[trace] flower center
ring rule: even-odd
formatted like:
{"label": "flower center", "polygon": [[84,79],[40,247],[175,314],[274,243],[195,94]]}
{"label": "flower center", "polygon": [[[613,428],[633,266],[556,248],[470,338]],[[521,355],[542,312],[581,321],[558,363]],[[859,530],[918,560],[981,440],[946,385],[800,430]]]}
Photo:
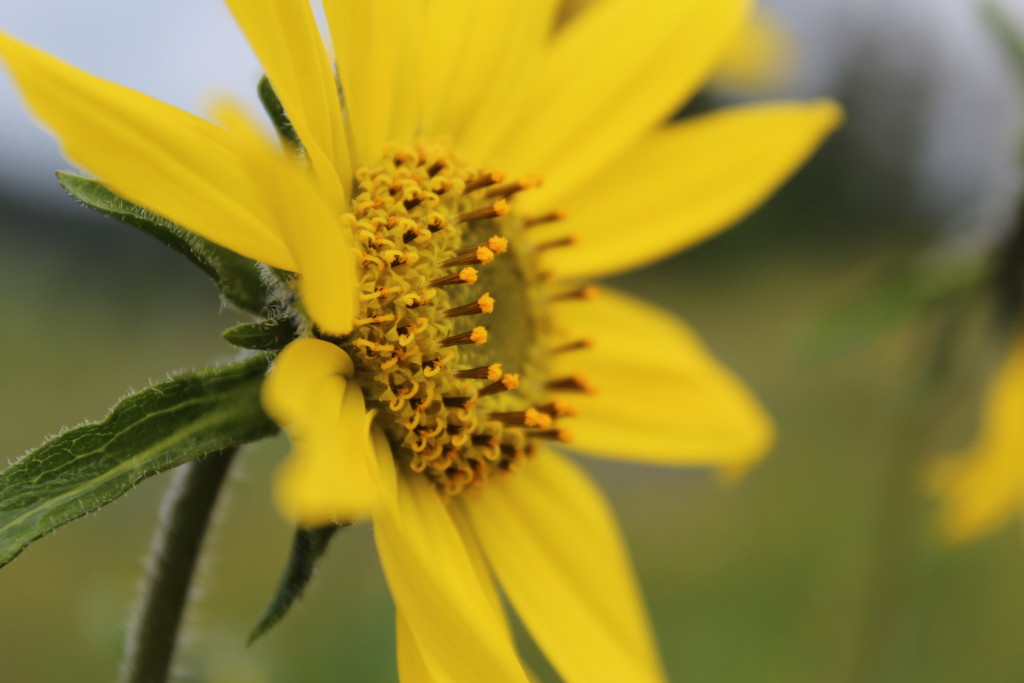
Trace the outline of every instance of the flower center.
{"label": "flower center", "polygon": [[354,332],[341,342],[357,364],[356,377],[382,425],[400,462],[430,478],[444,494],[453,496],[485,482],[495,470],[509,470],[534,451],[536,439],[569,439],[566,431],[555,426],[558,418],[574,413],[573,407],[553,399],[552,391],[586,389],[582,383],[571,378],[551,381],[551,356],[558,350],[553,344],[549,301],[585,293],[556,294],[537,267],[537,253],[548,245],[535,246],[523,237],[526,229],[559,218],[558,213],[527,220],[512,210],[516,194],[538,184],[535,178],[507,181],[501,173],[462,166],[445,145],[421,143],[411,148],[391,148],[377,165],[357,170],[352,213],[344,216],[361,250],[360,309]]}

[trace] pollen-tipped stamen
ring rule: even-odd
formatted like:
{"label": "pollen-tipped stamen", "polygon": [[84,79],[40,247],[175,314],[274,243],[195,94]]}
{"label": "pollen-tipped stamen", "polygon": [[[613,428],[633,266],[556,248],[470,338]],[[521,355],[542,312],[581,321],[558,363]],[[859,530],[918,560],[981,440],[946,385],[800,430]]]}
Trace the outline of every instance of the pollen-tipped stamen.
{"label": "pollen-tipped stamen", "polygon": [[480,246],[467,254],[449,259],[440,263],[439,266],[443,268],[481,264],[486,265],[493,261],[495,256],[494,252],[486,246]]}
{"label": "pollen-tipped stamen", "polygon": [[519,375],[515,373],[511,373],[492,383],[479,390],[477,395],[480,397],[517,389],[519,385]]}
{"label": "pollen-tipped stamen", "polygon": [[502,366],[499,362],[489,365],[471,369],[461,370],[454,373],[456,377],[464,379],[487,379],[492,381],[496,381],[502,377]]}
{"label": "pollen-tipped stamen", "polygon": [[477,281],[478,273],[476,269],[471,267],[467,267],[462,269],[457,273],[441,277],[431,281],[427,284],[432,287],[439,287],[463,284],[473,284]]}
{"label": "pollen-tipped stamen", "polygon": [[511,208],[505,199],[500,199],[491,205],[483,208],[463,213],[454,217],[454,222],[461,223],[497,218],[508,214]]}
{"label": "pollen-tipped stamen", "polygon": [[506,178],[506,174],[501,171],[492,171],[494,172],[484,173],[467,181],[463,193],[467,194],[486,187],[502,182]]}
{"label": "pollen-tipped stamen", "polygon": [[475,253],[479,248],[484,247],[490,249],[496,256],[505,253],[508,249],[508,239],[495,235],[486,242],[468,246],[461,248],[455,252],[457,256],[463,256]]}
{"label": "pollen-tipped stamen", "polygon": [[444,315],[449,318],[467,315],[484,314],[489,314],[494,312],[495,299],[489,293],[485,293],[474,302],[445,311]]}
{"label": "pollen-tipped stamen", "polygon": [[488,415],[489,419],[509,425],[514,425],[546,429],[550,427],[552,423],[552,417],[534,408],[529,408],[525,411],[493,412]]}
{"label": "pollen-tipped stamen", "polygon": [[483,344],[487,342],[488,336],[487,329],[481,326],[478,326],[469,331],[447,337],[440,342],[441,346],[445,347],[470,344]]}

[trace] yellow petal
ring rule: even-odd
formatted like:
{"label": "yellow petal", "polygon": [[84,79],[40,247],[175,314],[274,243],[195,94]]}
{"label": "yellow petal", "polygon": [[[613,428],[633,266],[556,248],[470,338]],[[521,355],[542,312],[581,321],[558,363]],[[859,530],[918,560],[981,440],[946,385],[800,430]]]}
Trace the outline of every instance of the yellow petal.
{"label": "yellow petal", "polygon": [[994,530],[1019,513],[1024,502],[1024,393],[1024,333],[1020,333],[991,383],[986,401],[980,434],[961,460],[943,463],[933,474],[934,491],[943,497],[942,524],[944,534],[950,542],[960,542],[972,539]]}
{"label": "yellow petal", "polygon": [[751,93],[779,88],[789,80],[795,71],[796,58],[794,41],[785,28],[775,17],[767,13],[759,12],[750,21],[746,22],[718,65],[713,84],[714,88],[740,93]]}
{"label": "yellow petal", "polygon": [[286,429],[303,422],[311,411],[313,390],[326,378],[332,376],[351,377],[354,372],[353,362],[345,352],[333,344],[314,338],[301,338],[290,343],[279,354],[261,388],[261,399],[263,407],[269,416]]}
{"label": "yellow petal", "polygon": [[514,2],[503,0],[485,3],[472,0],[434,0],[427,5],[425,17],[427,35],[431,36],[429,48],[423,51],[423,61],[421,97],[424,130],[431,135],[449,135],[460,128],[459,122],[465,118],[465,106],[456,98],[469,98],[494,84],[485,74],[505,52],[500,49],[501,41],[496,39],[492,31],[500,32],[514,15]]}
{"label": "yellow petal", "polygon": [[533,637],[565,681],[572,683],[661,681],[663,676],[628,556],[613,516],[600,493],[580,470],[555,452],[542,451],[513,474],[492,480],[474,500],[460,501],[504,590]]}
{"label": "yellow petal", "polygon": [[292,452],[276,473],[274,490],[277,507],[286,519],[300,526],[315,527],[354,519],[370,511],[376,504],[379,486],[371,474],[369,436],[364,403],[361,388],[338,375],[328,375],[313,387],[307,398],[309,407],[301,422],[293,422],[287,430],[293,443]]}
{"label": "yellow petal", "polygon": [[467,554],[474,569],[480,585],[491,611],[500,623],[507,637],[511,640],[513,636],[501,599],[487,564],[486,558],[473,529],[470,521],[459,506],[449,506],[449,513],[456,528],[462,540]]}
{"label": "yellow petal", "polygon": [[351,171],[347,140],[335,78],[310,7],[306,0],[227,0],[229,7],[261,62],[298,135],[334,209],[339,212],[343,209],[347,189],[351,183]]}
{"label": "yellow petal", "polygon": [[829,100],[805,103],[787,102],[741,106],[695,117],[651,135],[585,187],[560,204],[568,211],[569,219],[548,230],[538,230],[537,239],[544,240],[574,233],[579,243],[555,265],[563,277],[595,277],[627,270],[658,260],[721,231],[760,205],[815,151],[823,139],[841,120],[841,110]]}
{"label": "yellow petal", "polygon": [[419,0],[324,0],[324,6],[332,37],[350,125],[353,149],[359,164],[374,163],[380,158],[388,141],[409,144],[415,135],[420,112],[420,96],[419,83],[423,3]]}
{"label": "yellow petal", "polygon": [[544,187],[523,197],[524,207],[551,202],[575,188],[619,156],[653,126],[668,119],[704,81],[747,15],[748,0],[675,0],[608,0],[588,6],[557,35],[546,60],[541,63],[535,88],[524,109],[524,116],[511,130],[495,156],[514,173],[543,173]]}
{"label": "yellow petal", "polygon": [[32,111],[59,139],[68,158],[95,175],[119,195],[237,253],[285,269],[294,269],[294,262],[267,215],[263,198],[255,194],[247,180],[247,171],[231,136],[208,122],[142,94],[89,75],[0,32],[0,60],[5,62]]}
{"label": "yellow petal", "polygon": [[[400,519],[398,504],[398,475],[390,444],[382,428],[371,421],[371,443],[373,451],[373,457],[371,461],[373,468],[373,475],[380,488],[379,504],[387,510],[375,512],[379,515],[386,513],[393,519]],[[375,411],[371,414],[375,415]]]}
{"label": "yellow petal", "polygon": [[262,387],[261,396],[264,410],[287,431],[293,443],[293,452],[280,468],[275,481],[275,498],[282,515],[294,523],[306,526],[316,526],[355,517],[369,510],[378,498],[379,487],[374,477],[376,468],[368,442],[366,415],[361,392],[357,385],[346,381],[355,368],[347,353],[332,344],[312,338],[303,338],[293,342],[281,351]]}
{"label": "yellow petal", "polygon": [[733,468],[748,466],[764,455],[773,440],[772,423],[751,393],[732,373],[711,356],[695,334],[676,316],[622,293],[602,288],[592,302],[561,304],[555,314],[573,339],[592,339],[593,348],[557,356],[555,375],[582,373],[595,388],[594,395],[567,395],[562,398],[578,404],[581,413],[566,423],[574,435],[573,447],[591,454],[654,463],[680,465],[712,465]]}
{"label": "yellow petal", "polygon": [[427,5],[426,18],[429,44],[423,53],[423,126],[428,135],[450,135],[456,140],[460,151],[483,158],[525,104],[525,94],[535,79],[535,71],[553,26],[558,0],[434,0]]}
{"label": "yellow petal", "polygon": [[263,138],[254,125],[237,110],[229,105],[221,105],[217,115],[238,135],[248,167],[251,171],[251,184],[263,199],[278,231],[292,254],[301,278],[299,284],[302,304],[319,328],[333,335],[344,335],[351,331],[358,301],[358,288],[352,231],[343,225],[329,206],[320,189],[308,172]]}
{"label": "yellow petal", "polygon": [[[528,681],[504,626],[493,610],[477,569],[468,553],[463,539],[434,487],[423,476],[401,471],[392,482],[383,482],[382,491],[393,490],[392,500],[386,492],[375,514],[374,531],[380,560],[397,608],[418,648],[424,669],[435,673],[435,680],[470,681]],[[383,473],[389,470],[391,455],[378,440],[377,457]]]}
{"label": "yellow petal", "polygon": [[401,612],[396,612],[396,634],[399,680],[403,683],[458,683],[453,679],[445,675],[441,672],[431,671],[409,626]]}

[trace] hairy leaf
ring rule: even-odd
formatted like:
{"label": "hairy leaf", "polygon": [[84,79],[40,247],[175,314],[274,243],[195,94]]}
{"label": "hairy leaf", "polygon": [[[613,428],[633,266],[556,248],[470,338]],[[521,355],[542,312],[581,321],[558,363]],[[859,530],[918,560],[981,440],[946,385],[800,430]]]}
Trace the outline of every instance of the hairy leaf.
{"label": "hairy leaf", "polygon": [[257,350],[278,350],[282,348],[295,338],[296,332],[294,321],[289,317],[267,319],[255,322],[239,324],[223,331],[222,336],[226,341],[238,347]]}
{"label": "hairy leaf", "polygon": [[248,641],[249,645],[267,632],[283,618],[297,599],[301,597],[314,572],[316,564],[323,555],[330,541],[338,529],[348,526],[350,522],[339,525],[334,525],[313,529],[298,528],[295,533],[287,565],[271,601],[261,616],[256,626],[249,635]]}
{"label": "hairy leaf", "polygon": [[261,354],[238,363],[177,376],[122,399],[102,422],[85,424],[55,436],[0,473],[0,567],[9,562],[29,544],[58,527],[117,499],[141,480],[217,450],[271,436],[278,428],[265,415],[260,405],[259,390],[269,361]]}
{"label": "hairy leaf", "polygon": [[267,292],[255,262],[191,233],[179,226],[118,196],[96,180],[70,173],[58,172],[57,178],[62,187],[73,197],[87,206],[143,231],[185,256],[213,279],[226,300],[243,310],[258,314],[263,314]]}

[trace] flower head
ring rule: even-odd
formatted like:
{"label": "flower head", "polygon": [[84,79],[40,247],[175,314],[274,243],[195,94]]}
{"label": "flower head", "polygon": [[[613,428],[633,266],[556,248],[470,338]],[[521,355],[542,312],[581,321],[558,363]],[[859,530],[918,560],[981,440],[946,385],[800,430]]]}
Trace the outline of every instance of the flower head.
{"label": "flower head", "polygon": [[942,532],[949,541],[955,543],[967,541],[991,532],[1019,514],[1024,506],[1024,386],[1024,333],[1018,333],[991,383],[983,410],[981,429],[973,444],[959,457],[939,463],[932,471],[930,483],[934,492],[942,498]]}
{"label": "flower head", "polygon": [[660,680],[662,673],[622,542],[603,498],[579,469],[551,447],[569,441],[583,452],[647,462],[743,468],[766,452],[773,429],[756,401],[679,320],[631,297],[583,282],[657,260],[719,231],[755,207],[809,155],[840,117],[832,102],[760,104],[665,123],[702,83],[746,18],[746,1],[604,0],[556,29],[554,0],[467,2],[456,0],[330,0],[325,3],[338,79],[307,4],[290,0],[229,0],[228,4],[261,61],[301,144],[301,150],[271,144],[233,104],[219,105],[213,124],[76,70],[9,37],[0,36],[0,52],[37,116],[59,136],[68,155],[119,194],[223,246],[268,265],[280,276],[279,301],[296,318],[299,337],[281,351],[263,388],[265,410],[288,432],[294,447],[276,482],[277,501],[287,519],[309,526],[372,516],[379,554],[398,609],[399,661],[403,680],[525,680],[492,579],[495,575],[535,638],[566,681]]}

